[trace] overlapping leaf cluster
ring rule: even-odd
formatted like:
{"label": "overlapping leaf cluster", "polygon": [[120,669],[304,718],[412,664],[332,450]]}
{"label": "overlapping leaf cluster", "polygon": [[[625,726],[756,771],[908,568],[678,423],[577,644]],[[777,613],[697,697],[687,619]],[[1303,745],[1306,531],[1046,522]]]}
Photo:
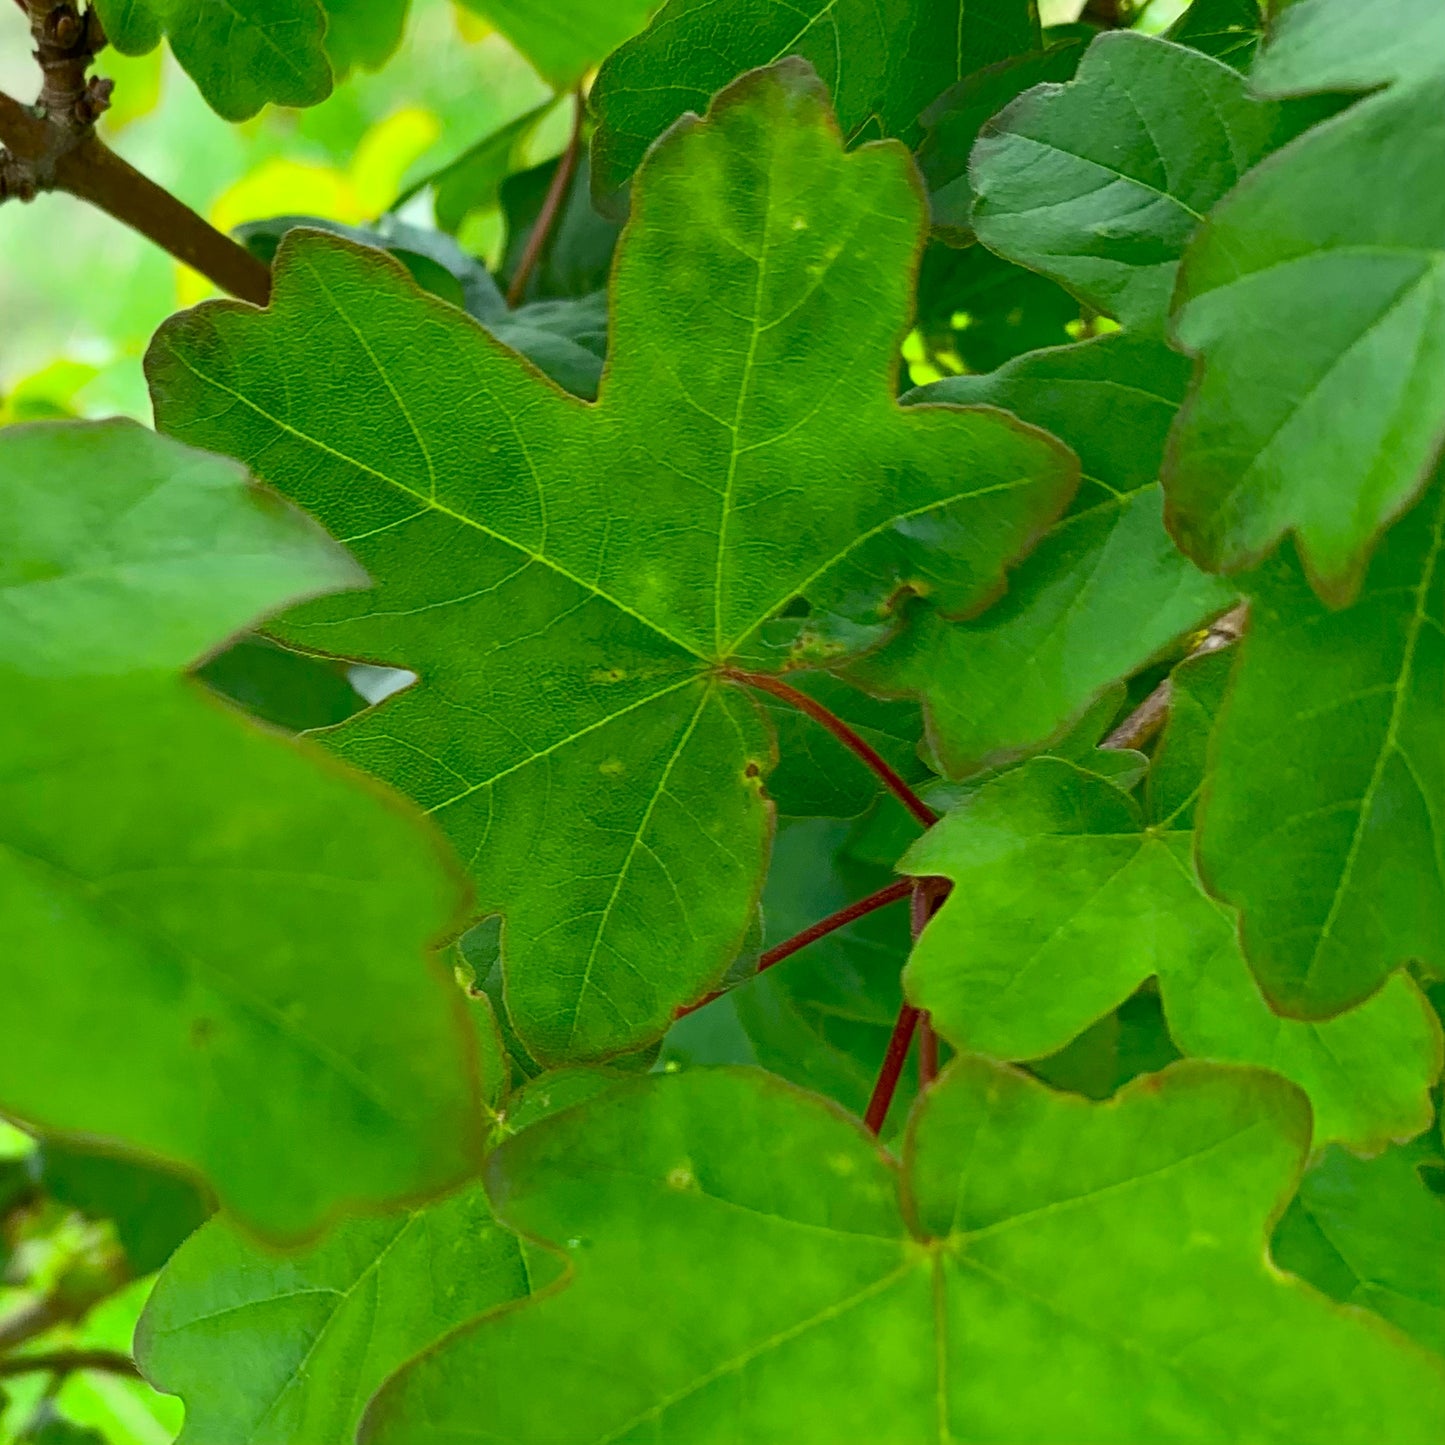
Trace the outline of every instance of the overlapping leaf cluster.
{"label": "overlapping leaf cluster", "polygon": [[[511,177],[512,131],[433,177],[439,232],[387,217],[363,231],[277,217],[245,238],[275,269],[270,307],[210,302],[163,326],[146,359],[159,436],[120,423],[0,432],[0,609],[7,765],[0,783],[0,978],[20,1042],[0,1063],[0,1106],[43,1140],[28,1189],[120,1224],[125,1272],[164,1266],[137,1338],[146,1377],[187,1402],[182,1442],[925,1442],[1431,1442],[1445,1433],[1445,1160],[1438,1123],[1445,957],[1445,190],[1445,37],[1432,4],[1294,0],[1267,23],[1252,0],[1196,0],[1166,34],[1039,25],[1026,0],[690,0],[549,10],[500,1],[481,7],[561,93],[590,71],[590,163]],[[399,7],[251,6],[223,48],[204,4],[114,6],[112,36],[139,48],[162,32],[223,114],[316,100],[348,64],[380,62]],[[949,1055],[937,1079],[910,1065],[879,1145],[859,1124],[900,1010],[923,1009]],[[942,906],[878,909],[772,966],[793,934],[902,875]],[[499,196],[510,228],[496,276],[444,232]],[[542,249],[518,306],[502,299],[532,241]]]}

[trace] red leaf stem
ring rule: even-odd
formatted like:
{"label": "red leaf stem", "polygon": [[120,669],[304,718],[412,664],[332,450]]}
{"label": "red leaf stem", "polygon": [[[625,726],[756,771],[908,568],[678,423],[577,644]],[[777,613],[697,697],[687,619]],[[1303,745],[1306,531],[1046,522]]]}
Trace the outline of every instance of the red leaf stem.
{"label": "red leaf stem", "polygon": [[927,1087],[936,1079],[939,1069],[939,1040],[926,1013],[920,1021],[919,1038],[919,1084],[921,1089]]}
{"label": "red leaf stem", "polygon": [[887,1047],[884,1059],[864,1116],[865,1125],[872,1134],[878,1135],[887,1116],[920,1016],[920,1010],[905,1002],[900,1011]]}
{"label": "red leaf stem", "polygon": [[[763,953],[760,958],[757,972],[762,972],[817,940],[838,929],[909,894],[913,889],[913,879],[902,879],[839,910]],[[694,1003],[678,1010],[674,1018],[684,1017],[722,996],[726,990],[716,990]]]}
{"label": "red leaf stem", "polygon": [[904,779],[849,725],[811,697],[772,676],[729,669],[724,675],[736,681],[773,695],[797,708],[822,726],[858,757],[906,807],[913,817],[926,827],[931,827],[938,819],[938,814],[918,796]]}
{"label": "red leaf stem", "polygon": [[573,95],[573,124],[571,134],[509,285],[506,298],[509,307],[516,308],[524,299],[528,282],[548,243],[566,200],[581,153],[586,104],[579,88]]}

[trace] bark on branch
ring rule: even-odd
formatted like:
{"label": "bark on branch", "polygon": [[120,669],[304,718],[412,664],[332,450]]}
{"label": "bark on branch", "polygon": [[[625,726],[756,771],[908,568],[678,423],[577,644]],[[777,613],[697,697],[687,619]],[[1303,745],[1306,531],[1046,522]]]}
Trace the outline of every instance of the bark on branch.
{"label": "bark on branch", "polygon": [[43,81],[38,103],[30,107],[0,92],[0,200],[29,201],[43,191],[64,191],[93,205],[132,228],[239,299],[264,307],[270,296],[270,268],[111,151],[95,134],[94,123],[109,105],[112,82],[87,76],[95,55],[106,41],[94,10],[81,14],[73,0],[26,0]]}

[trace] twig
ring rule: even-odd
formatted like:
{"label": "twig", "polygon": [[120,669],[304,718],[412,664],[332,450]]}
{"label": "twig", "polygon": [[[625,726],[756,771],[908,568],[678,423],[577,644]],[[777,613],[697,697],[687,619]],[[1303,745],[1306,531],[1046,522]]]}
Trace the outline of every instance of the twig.
{"label": "twig", "polygon": [[[913,880],[904,878],[839,910],[761,954],[754,977],[821,938],[881,908],[910,894],[913,890]],[[727,990],[715,990],[696,1002],[676,1011],[675,1018],[685,1017],[721,997]]]}
{"label": "twig", "polygon": [[723,674],[733,680],[769,693],[789,703],[820,724],[858,757],[904,805],[916,820],[929,828],[938,820],[938,814],[921,800],[905,780],[856,731],[821,704],[775,677],[730,669]]}
{"label": "twig", "polygon": [[573,92],[574,111],[572,132],[508,287],[506,298],[509,307],[516,308],[524,298],[527,286],[545,248],[564,205],[580,158],[585,114],[585,101],[580,88]]}
{"label": "twig", "polygon": [[[1168,718],[1172,697],[1172,680],[1166,677],[1099,745],[1104,750],[1126,750],[1140,748],[1153,738],[1163,727]],[[1241,603],[1212,624],[1202,641],[1188,654],[1191,659],[1221,650],[1239,640],[1247,623],[1248,603]]]}
{"label": "twig", "polygon": [[52,1328],[75,1317],[73,1306],[51,1293],[26,1305],[0,1320],[0,1351],[9,1350],[43,1334]]}
{"label": "twig", "polygon": [[134,229],[230,293],[255,305],[266,305],[270,292],[270,269],[196,213],[110,151],[95,135],[94,122],[110,104],[111,82],[86,75],[95,54],[106,41],[93,9],[82,18],[72,0],[31,0],[28,9],[44,79],[37,106],[29,107],[0,93],[0,199],[30,200],[43,191],[63,190],[91,204]]}
{"label": "twig", "polygon": [[131,1357],[121,1352],[101,1349],[74,1349],[0,1358],[0,1378],[47,1371],[62,1376],[82,1370],[90,1370],[140,1379],[140,1371]]}
{"label": "twig", "polygon": [[94,205],[135,230],[236,298],[264,307],[269,303],[272,277],[268,267],[232,239],[217,230],[177,198],[145,176],[92,136],[84,145],[64,158],[57,167],[57,186]]}
{"label": "twig", "polygon": [[[917,882],[913,890],[910,909],[911,940],[916,944],[926,925],[948,896],[952,885],[944,878],[925,878]],[[919,1027],[919,1089],[928,1087],[936,1078],[939,1070],[939,1040],[928,1015],[925,1011],[921,1016]]]}

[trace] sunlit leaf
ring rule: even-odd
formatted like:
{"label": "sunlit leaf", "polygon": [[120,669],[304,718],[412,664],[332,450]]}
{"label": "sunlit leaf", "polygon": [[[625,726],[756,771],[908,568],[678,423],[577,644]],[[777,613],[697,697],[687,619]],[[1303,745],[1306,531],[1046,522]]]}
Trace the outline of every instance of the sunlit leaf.
{"label": "sunlit leaf", "polygon": [[1315,129],[1255,171],[1212,214],[1190,249],[1179,278],[1177,332],[1180,342],[1201,358],[1196,384],[1173,437],[1164,477],[1170,530],[1184,549],[1208,570],[1235,570],[1258,561],[1287,533],[1292,531],[1318,592],[1337,605],[1353,597],[1379,533],[1422,489],[1445,438],[1445,193],[1437,183],[1445,132],[1445,77],[1372,98]]}
{"label": "sunlit leaf", "polygon": [[1281,556],[1250,578],[1251,618],[1238,673],[1216,735],[1200,826],[1200,863],[1211,889],[1241,909],[1243,946],[1263,989],[1280,1009],[1302,1017],[1326,1017],[1370,995],[1399,964],[1414,961],[1438,972],[1445,967],[1445,574],[1439,563],[1445,531],[1445,486],[1436,484],[1417,507],[1386,534],[1355,605],[1338,613],[1318,602],[1295,560]]}
{"label": "sunlit leaf", "polygon": [[475,1322],[403,1372],[377,1397],[361,1430],[368,1445],[449,1445],[490,1435],[516,1445],[687,1440],[690,1445],[829,1445],[837,1440],[1015,1442],[1289,1441],[1291,1445],[1433,1445],[1445,1425],[1445,1372],[1392,1330],[1278,1273],[1266,1261],[1265,1231],[1292,1188],[1309,1141],[1308,1109],[1294,1088],[1261,1072],[1181,1064],[1102,1105],[1053,1091],[1002,1066],[971,1058],[953,1066],[912,1117],[902,1178],[860,1129],[825,1104],[751,1071],[696,1071],[624,1085],[520,1135],[493,1155],[488,1179],[504,1220],[553,1244],[571,1267],[563,1289]]}
{"label": "sunlit leaf", "polygon": [[1038,759],[983,786],[920,841],[900,865],[906,872],[947,876],[954,890],[917,944],[904,977],[911,1001],[929,1010],[938,1031],[959,1047],[1011,1060],[1051,1054],[1124,1000],[1150,975],[1157,976],[1166,1018],[1179,1049],[1190,1056],[1263,1065],[1285,1075],[1310,1094],[1318,1142],[1341,1139],[1366,1149],[1419,1131],[1432,1116],[1429,1088],[1441,1070],[1441,1034],[1433,1013],[1410,980],[1397,976],[1376,998],[1320,1025],[1277,1018],[1265,1004],[1239,950],[1233,918],[1207,898],[1194,875],[1187,815],[1200,788],[1205,746],[1229,657],[1215,654],[1190,664],[1175,675],[1182,705],[1165,737],[1143,808],[1116,786],[1061,760]]}
{"label": "sunlit leaf", "polygon": [[455,922],[461,894],[438,841],[415,812],[316,750],[252,727],[180,674],[183,668],[244,623],[300,597],[363,583],[356,566],[309,522],[248,483],[240,468],[124,423],[24,426],[0,431],[0,486],[8,529],[0,545],[0,639],[6,706],[0,713],[0,894],[0,985],[8,1032],[0,1060],[0,1107],[47,1132],[102,1140],[199,1172],[249,1225],[275,1235],[310,1231],[344,1205],[390,1201],[449,1186],[474,1166],[480,1125],[457,1001],[426,946]]}
{"label": "sunlit leaf", "polygon": [[279,252],[271,311],[218,303],[176,319],[159,336],[148,362],[161,426],[245,459],[347,541],[379,585],[364,598],[326,600],[288,618],[279,631],[300,646],[410,668],[422,681],[328,735],[338,751],[410,792],[447,830],[478,883],[480,912],[505,915],[506,1006],[524,1044],[540,1063],[611,1056],[659,1039],[677,1008],[713,987],[744,942],[761,881],[772,817],[760,790],[774,746],[758,710],[724,670],[837,660],[898,625],[889,604],[902,589],[927,589],[947,608],[972,607],[999,590],[1004,569],[1063,506],[1075,484],[1070,460],[1050,441],[994,412],[896,406],[895,369],[923,215],[909,160],[894,144],[845,154],[815,76],[796,60],[746,78],[656,150],[639,179],[611,296],[611,360],[595,407],[563,394],[455,310],[424,297],[387,257],[298,233]]}

